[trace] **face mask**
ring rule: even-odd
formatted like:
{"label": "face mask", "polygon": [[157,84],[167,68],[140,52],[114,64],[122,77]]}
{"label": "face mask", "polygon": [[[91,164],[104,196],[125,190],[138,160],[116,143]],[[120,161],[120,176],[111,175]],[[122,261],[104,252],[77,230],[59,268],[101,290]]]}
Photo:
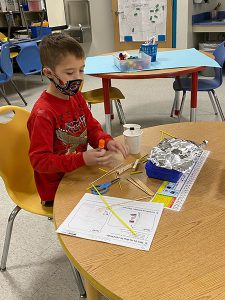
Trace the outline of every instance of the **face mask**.
{"label": "face mask", "polygon": [[57,83],[51,78],[49,78],[54,84],[57,89],[62,93],[65,95],[72,96],[76,94],[79,90],[82,83],[82,81],[81,79],[73,80],[68,81],[64,83],[59,77],[54,74],[54,76],[58,79],[59,83]]}

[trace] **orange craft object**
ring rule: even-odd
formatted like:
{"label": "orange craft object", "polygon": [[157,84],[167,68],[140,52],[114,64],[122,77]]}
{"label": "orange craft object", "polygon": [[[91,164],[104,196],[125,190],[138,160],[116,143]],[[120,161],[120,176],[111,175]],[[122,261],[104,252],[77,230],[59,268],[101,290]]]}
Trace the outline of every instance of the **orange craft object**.
{"label": "orange craft object", "polygon": [[99,150],[106,148],[105,147],[105,140],[104,139],[100,139],[99,142],[98,146]]}

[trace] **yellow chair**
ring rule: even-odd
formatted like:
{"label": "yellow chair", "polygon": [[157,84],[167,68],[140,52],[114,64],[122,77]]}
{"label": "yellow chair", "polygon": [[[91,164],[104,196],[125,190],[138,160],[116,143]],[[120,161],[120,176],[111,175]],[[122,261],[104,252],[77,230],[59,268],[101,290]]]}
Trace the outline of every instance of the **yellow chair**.
{"label": "yellow chair", "polygon": [[[4,106],[0,108],[0,139],[1,143],[0,150],[0,175],[5,183],[5,187],[9,196],[16,205],[9,217],[7,227],[0,268],[1,272],[6,270],[6,264],[14,220],[18,212],[22,209],[35,214],[45,216],[49,218],[53,218],[53,207],[43,207],[35,186],[33,171],[28,155],[29,145],[29,137],[27,127],[27,123],[30,113],[25,109],[15,106]],[[12,118],[10,118],[9,122],[1,122],[1,119],[6,118],[1,115],[12,112]],[[78,270],[74,270],[76,275],[76,281],[79,276]],[[79,286],[83,282],[77,282],[80,290],[81,291],[82,286]]]}
{"label": "yellow chair", "polygon": [[[119,89],[114,87],[110,87],[110,91],[109,96],[110,94],[110,100],[115,102],[114,103],[118,114],[119,119],[121,124],[125,124],[126,122],[125,116],[124,114],[120,100],[121,99],[125,99],[124,95],[122,93]],[[96,89],[85,92],[82,92],[82,94],[84,98],[88,104],[91,109],[91,107],[92,104],[96,104],[104,102],[103,91],[102,87],[98,89]]]}
{"label": "yellow chair", "polygon": [[36,188],[34,180],[33,170],[30,163],[28,155],[29,145],[29,138],[26,124],[30,113],[24,109],[16,106],[4,106],[0,108],[0,115],[10,112],[15,112],[8,123],[0,123],[0,137],[1,141],[0,154],[0,175],[5,183],[5,187],[9,196],[16,205],[9,217],[8,222],[2,258],[0,267],[1,271],[5,270],[11,235],[14,220],[18,212],[22,209],[32,213],[52,218],[53,214],[53,208],[42,207]]}

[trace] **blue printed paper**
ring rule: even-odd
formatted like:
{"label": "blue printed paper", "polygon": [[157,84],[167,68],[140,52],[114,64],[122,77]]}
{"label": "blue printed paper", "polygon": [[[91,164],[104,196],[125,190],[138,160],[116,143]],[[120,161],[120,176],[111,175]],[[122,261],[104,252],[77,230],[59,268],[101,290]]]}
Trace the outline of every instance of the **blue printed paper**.
{"label": "blue printed paper", "polygon": [[[201,66],[221,68],[219,64],[214,60],[193,48],[191,49],[180,50],[166,51],[162,51],[158,52],[156,62],[151,62],[151,67],[147,70],[156,70],[177,68],[186,67],[197,67]],[[94,74],[113,73],[117,73],[121,72],[114,64],[113,56],[111,55],[101,56],[87,57],[86,62],[85,70],[85,74]],[[136,55],[133,52],[132,55]]]}

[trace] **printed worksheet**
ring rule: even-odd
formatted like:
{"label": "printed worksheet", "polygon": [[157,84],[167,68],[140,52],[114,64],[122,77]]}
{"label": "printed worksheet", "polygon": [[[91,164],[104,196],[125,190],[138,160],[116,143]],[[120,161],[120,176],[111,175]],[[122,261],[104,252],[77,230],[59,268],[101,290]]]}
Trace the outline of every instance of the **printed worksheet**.
{"label": "printed worksheet", "polygon": [[157,40],[166,41],[166,30],[167,8],[167,0],[118,0],[119,27],[120,33],[120,41],[125,41],[129,42],[134,41],[147,41],[152,36],[156,36]]}
{"label": "printed worksheet", "polygon": [[163,210],[164,204],[160,203],[156,203],[136,201],[132,201],[127,199],[104,196],[111,207],[122,220],[133,229],[136,234],[136,236],[118,220],[106,206],[99,196],[87,193],[86,193],[77,205],[57,230],[57,233],[65,234],[82,238],[104,242],[123,246],[143,250],[148,251],[152,242],[155,233]]}

